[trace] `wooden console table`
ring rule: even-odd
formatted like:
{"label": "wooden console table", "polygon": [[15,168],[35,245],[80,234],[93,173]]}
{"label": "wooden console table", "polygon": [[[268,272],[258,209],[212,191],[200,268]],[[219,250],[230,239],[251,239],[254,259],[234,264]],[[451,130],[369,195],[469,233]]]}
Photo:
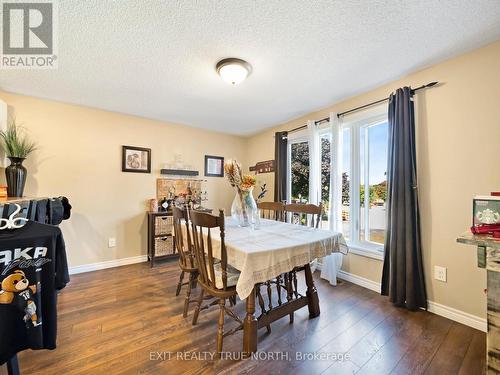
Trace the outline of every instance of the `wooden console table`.
{"label": "wooden console table", "polygon": [[457,237],[457,242],[470,245],[476,246],[477,250],[477,265],[481,268],[486,268],[487,272],[487,322],[488,326],[487,339],[487,374],[496,374],[500,373],[500,239],[496,239],[488,235],[475,235],[469,232]]}
{"label": "wooden console table", "polygon": [[151,267],[153,267],[156,259],[161,258],[163,259],[168,258],[177,258],[178,256],[175,247],[175,241],[173,241],[173,219],[171,211],[165,211],[161,212],[148,212],[148,257]]}

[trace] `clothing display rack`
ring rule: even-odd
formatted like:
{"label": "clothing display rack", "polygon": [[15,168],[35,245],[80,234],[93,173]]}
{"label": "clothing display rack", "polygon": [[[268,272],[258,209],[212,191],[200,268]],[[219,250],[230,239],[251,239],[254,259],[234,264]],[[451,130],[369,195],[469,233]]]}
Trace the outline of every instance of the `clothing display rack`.
{"label": "clothing display rack", "polygon": [[[17,228],[20,226],[19,222],[26,222],[30,220],[34,220],[36,209],[36,200],[29,200],[27,206],[23,208],[20,204],[24,200],[11,200],[10,203],[2,203],[3,205],[1,222],[0,226],[1,230]],[[8,375],[20,375],[19,364],[17,354],[10,359],[6,363]]]}
{"label": "clothing display rack", "polygon": [[[63,197],[53,198],[39,197],[33,198],[28,197],[24,198],[7,198],[0,200],[0,232],[3,230],[14,230],[24,227],[28,221],[39,222],[36,224],[54,224],[52,226],[56,226],[63,220],[68,219],[70,215],[71,207],[67,198]],[[10,375],[20,375],[19,362],[16,354],[6,361],[7,373]],[[67,264],[65,260],[65,266],[67,272]]]}
{"label": "clothing display rack", "polygon": [[8,375],[20,375],[18,360],[17,355],[16,353],[11,359],[7,361],[7,369]]}
{"label": "clothing display rack", "polygon": [[2,219],[7,219],[11,214],[15,212],[16,208],[16,205],[20,207],[21,211],[19,212],[18,216],[29,220],[35,220],[36,209],[37,203],[37,199],[46,199],[44,198],[38,198],[36,199],[18,199],[10,200],[3,202],[0,201],[0,205],[3,205],[2,212]]}

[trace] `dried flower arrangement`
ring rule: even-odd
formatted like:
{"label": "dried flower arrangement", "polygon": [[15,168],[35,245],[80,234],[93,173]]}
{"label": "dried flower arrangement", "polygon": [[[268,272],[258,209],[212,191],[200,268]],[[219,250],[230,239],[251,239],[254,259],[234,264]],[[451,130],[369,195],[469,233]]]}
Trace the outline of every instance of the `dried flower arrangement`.
{"label": "dried flower arrangement", "polygon": [[267,192],[267,188],[266,190],[267,184],[265,183],[260,187],[261,191],[256,200],[257,203],[261,201],[260,200],[264,198],[264,197]]}
{"label": "dried flower arrangement", "polygon": [[248,209],[256,209],[256,202],[253,200],[252,191],[256,184],[256,176],[244,174],[242,172],[241,165],[235,160],[227,160],[224,166],[225,174],[229,182],[236,190],[239,202],[238,207],[233,209],[240,211],[242,217],[241,219],[245,226],[249,221],[249,216]]}
{"label": "dried flower arrangement", "polygon": [[239,163],[235,160],[228,160],[224,166],[225,173],[227,178],[231,185],[239,190],[244,191],[248,191],[253,188],[256,184],[256,177],[252,175],[247,174],[243,175],[241,167]]}

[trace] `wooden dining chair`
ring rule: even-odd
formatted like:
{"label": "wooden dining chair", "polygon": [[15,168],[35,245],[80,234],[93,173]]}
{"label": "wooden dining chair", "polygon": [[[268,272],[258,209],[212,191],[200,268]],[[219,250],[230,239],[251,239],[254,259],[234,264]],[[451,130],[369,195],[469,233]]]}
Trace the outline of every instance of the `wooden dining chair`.
{"label": "wooden dining chair", "polygon": [[298,224],[318,228],[322,220],[323,206],[321,202],[319,205],[310,204],[296,203],[292,203],[290,204],[286,204],[284,208],[286,216],[290,223],[294,224]]}
{"label": "wooden dining chair", "polygon": [[[299,203],[285,204],[285,214],[286,218],[290,223],[308,226],[318,229],[322,220],[323,208],[321,202],[319,205]],[[291,271],[284,275],[287,294],[291,297],[298,298],[298,287],[297,272],[301,271],[305,271],[305,266],[296,267]],[[289,314],[290,318],[290,322],[294,322],[294,314],[293,312]]]}
{"label": "wooden dining chair", "polygon": [[[234,312],[231,308],[226,307],[226,299],[233,299],[237,296],[236,286],[239,276],[239,271],[227,264],[227,251],[225,245],[225,230],[224,211],[220,210],[218,216],[200,212],[192,211],[190,213],[195,254],[199,272],[198,283],[202,288],[194,314],[193,319],[193,325],[196,324],[198,316],[205,293],[218,299],[220,311],[219,315],[217,337],[217,352],[219,356],[222,351],[223,338],[243,328],[243,322]],[[240,324],[237,327],[224,333],[224,323],[225,313]],[[214,245],[213,237],[218,230],[220,233],[220,244]],[[220,247],[220,253],[217,258],[214,253],[215,246]]]}
{"label": "wooden dining chair", "polygon": [[[180,293],[182,286],[187,285],[187,287],[183,311],[183,317],[187,316],[189,304],[198,300],[190,300],[192,288],[195,287],[198,275],[198,270],[193,249],[189,224],[188,211],[186,208],[182,209],[178,207],[173,207],[173,222],[175,246],[179,255],[179,265],[181,272],[176,292],[177,297]],[[184,277],[187,272],[189,274],[188,281],[183,282]],[[181,227],[185,225],[185,230]]]}
{"label": "wooden dining chair", "polygon": [[257,204],[258,209],[260,209],[262,218],[271,220],[280,221],[284,221],[285,217],[284,213],[285,205],[280,202],[261,202]]}

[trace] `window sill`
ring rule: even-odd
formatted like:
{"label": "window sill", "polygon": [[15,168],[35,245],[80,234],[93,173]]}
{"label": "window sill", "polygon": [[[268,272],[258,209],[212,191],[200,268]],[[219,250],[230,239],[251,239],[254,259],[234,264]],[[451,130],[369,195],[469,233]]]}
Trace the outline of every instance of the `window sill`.
{"label": "window sill", "polygon": [[384,255],[383,248],[381,245],[380,247],[375,245],[373,246],[363,246],[363,244],[354,244],[347,242],[348,247],[349,249],[349,253],[383,261],[384,259]]}

